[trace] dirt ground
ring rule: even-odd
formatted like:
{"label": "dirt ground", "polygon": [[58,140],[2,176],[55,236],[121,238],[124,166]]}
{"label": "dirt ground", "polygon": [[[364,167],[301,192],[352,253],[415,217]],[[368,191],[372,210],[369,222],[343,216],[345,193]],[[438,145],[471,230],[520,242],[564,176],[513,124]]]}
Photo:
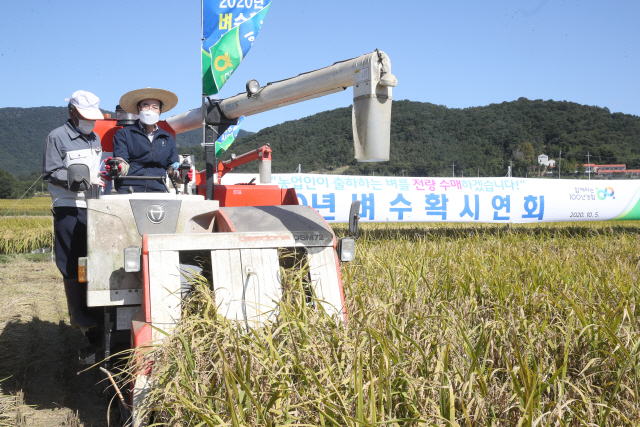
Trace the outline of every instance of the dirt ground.
{"label": "dirt ground", "polygon": [[50,259],[50,254],[37,255],[0,256],[0,359],[0,381],[0,394],[15,394],[22,390],[25,404],[30,406],[26,411],[26,425],[38,427],[65,426],[79,426],[90,427],[107,426],[107,410],[108,402],[102,392],[99,373],[96,368],[77,375],[84,367],[78,363],[78,350],[87,344],[81,332],[70,327],[61,275]]}

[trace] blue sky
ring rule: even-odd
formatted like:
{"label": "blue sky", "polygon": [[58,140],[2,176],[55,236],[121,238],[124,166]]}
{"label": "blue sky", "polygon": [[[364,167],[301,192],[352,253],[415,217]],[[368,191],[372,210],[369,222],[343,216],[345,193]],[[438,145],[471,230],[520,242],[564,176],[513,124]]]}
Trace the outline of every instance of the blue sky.
{"label": "blue sky", "polygon": [[[255,78],[263,85],[379,49],[388,54],[399,83],[392,97],[462,108],[511,101],[518,98],[563,100],[609,108],[613,112],[640,115],[640,24],[640,1],[549,0],[509,1],[275,0],[252,50],[220,93],[223,98],[244,91],[245,81]],[[62,106],[73,91],[84,88],[100,96],[102,108],[113,110],[123,92],[142,87],[159,87],[174,91],[180,100],[172,115],[200,106],[200,2],[194,0],[120,1],[41,0],[1,1],[4,10],[0,18],[0,107]],[[251,131],[351,104],[353,92],[347,91],[250,117],[243,127]]]}

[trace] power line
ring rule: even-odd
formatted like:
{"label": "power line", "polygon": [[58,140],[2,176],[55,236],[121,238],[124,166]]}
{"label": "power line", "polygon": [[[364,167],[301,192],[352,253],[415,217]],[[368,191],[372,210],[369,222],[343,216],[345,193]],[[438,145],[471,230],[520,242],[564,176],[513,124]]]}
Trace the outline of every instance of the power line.
{"label": "power line", "polygon": [[43,175],[41,174],[33,183],[24,193],[11,207],[0,219],[4,219],[15,206],[31,189]]}

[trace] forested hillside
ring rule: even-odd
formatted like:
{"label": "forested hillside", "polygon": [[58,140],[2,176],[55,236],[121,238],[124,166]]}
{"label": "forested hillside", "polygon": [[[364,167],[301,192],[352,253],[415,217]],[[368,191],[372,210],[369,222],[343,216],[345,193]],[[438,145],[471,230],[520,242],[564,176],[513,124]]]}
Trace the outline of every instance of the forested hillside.
{"label": "forested hillside", "polygon": [[[6,170],[15,175],[19,175],[35,171],[41,171],[44,145],[47,135],[54,129],[62,125],[69,117],[68,109],[64,107],[39,107],[35,108],[0,108],[0,170]],[[177,145],[184,146],[199,144],[202,139],[202,130],[194,130],[177,136]],[[251,134],[241,130],[239,137]]]}
{"label": "forested hillside", "polygon": [[[301,163],[303,172],[320,171],[334,171],[342,166],[349,166],[345,174],[401,175],[426,176],[451,176],[453,162],[457,176],[498,176],[506,174],[510,159],[513,163],[513,174],[518,177],[542,172],[535,167],[538,155],[544,153],[557,160],[561,149],[563,174],[574,173],[577,164],[587,163],[587,151],[592,163],[626,163],[628,168],[640,168],[640,117],[618,113],[610,113],[607,108],[592,107],[564,101],[520,100],[464,109],[453,109],[432,104],[408,101],[394,101],[392,115],[390,161],[385,163],[357,163],[353,158],[353,143],[351,125],[351,108],[342,108],[267,128],[234,144],[229,151],[239,154],[269,143],[274,150],[273,172],[294,172]],[[237,171],[257,171],[257,165],[247,165]]]}
{"label": "forested hillside", "polygon": [[[640,117],[618,113],[610,113],[608,109],[562,101],[520,100],[464,109],[453,109],[432,104],[408,101],[394,101],[391,130],[391,160],[385,163],[357,163],[353,158],[353,145],[350,107],[323,112],[312,116],[270,127],[240,139],[230,148],[230,152],[240,154],[269,143],[274,151],[273,172],[294,172],[300,163],[304,172],[340,172],[348,174],[400,175],[404,169],[404,175],[440,176],[451,175],[454,162],[456,176],[469,175],[496,176],[505,175],[510,159],[513,163],[515,177],[540,173],[534,166],[538,154],[544,153],[557,160],[561,149],[563,173],[572,173],[578,164],[587,163],[587,151],[591,154],[591,163],[626,163],[628,168],[640,168]],[[40,169],[43,144],[48,133],[68,117],[65,107],[0,108],[0,168],[18,174]],[[199,129],[177,137],[181,152],[192,152],[198,156],[198,167],[202,168],[204,156],[199,143],[201,136]],[[257,171],[257,164],[244,166],[237,171]],[[250,127],[252,119],[248,117],[245,126]]]}
{"label": "forested hillside", "polygon": [[66,107],[38,107],[36,108],[0,108],[0,168],[10,172],[15,175],[41,170],[42,166],[42,157],[45,140],[49,132],[64,123],[70,116]]}

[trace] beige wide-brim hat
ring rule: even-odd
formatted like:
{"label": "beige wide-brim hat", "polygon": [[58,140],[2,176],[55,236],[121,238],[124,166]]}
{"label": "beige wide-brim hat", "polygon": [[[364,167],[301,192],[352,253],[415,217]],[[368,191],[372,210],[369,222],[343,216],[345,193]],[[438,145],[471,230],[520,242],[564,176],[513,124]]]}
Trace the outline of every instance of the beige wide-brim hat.
{"label": "beige wide-brim hat", "polygon": [[141,101],[147,99],[156,99],[162,102],[162,114],[172,109],[178,104],[178,96],[172,92],[163,89],[153,88],[142,88],[144,89],[139,89],[128,92],[122,96],[119,102],[122,109],[131,114],[138,115],[137,104]]}

